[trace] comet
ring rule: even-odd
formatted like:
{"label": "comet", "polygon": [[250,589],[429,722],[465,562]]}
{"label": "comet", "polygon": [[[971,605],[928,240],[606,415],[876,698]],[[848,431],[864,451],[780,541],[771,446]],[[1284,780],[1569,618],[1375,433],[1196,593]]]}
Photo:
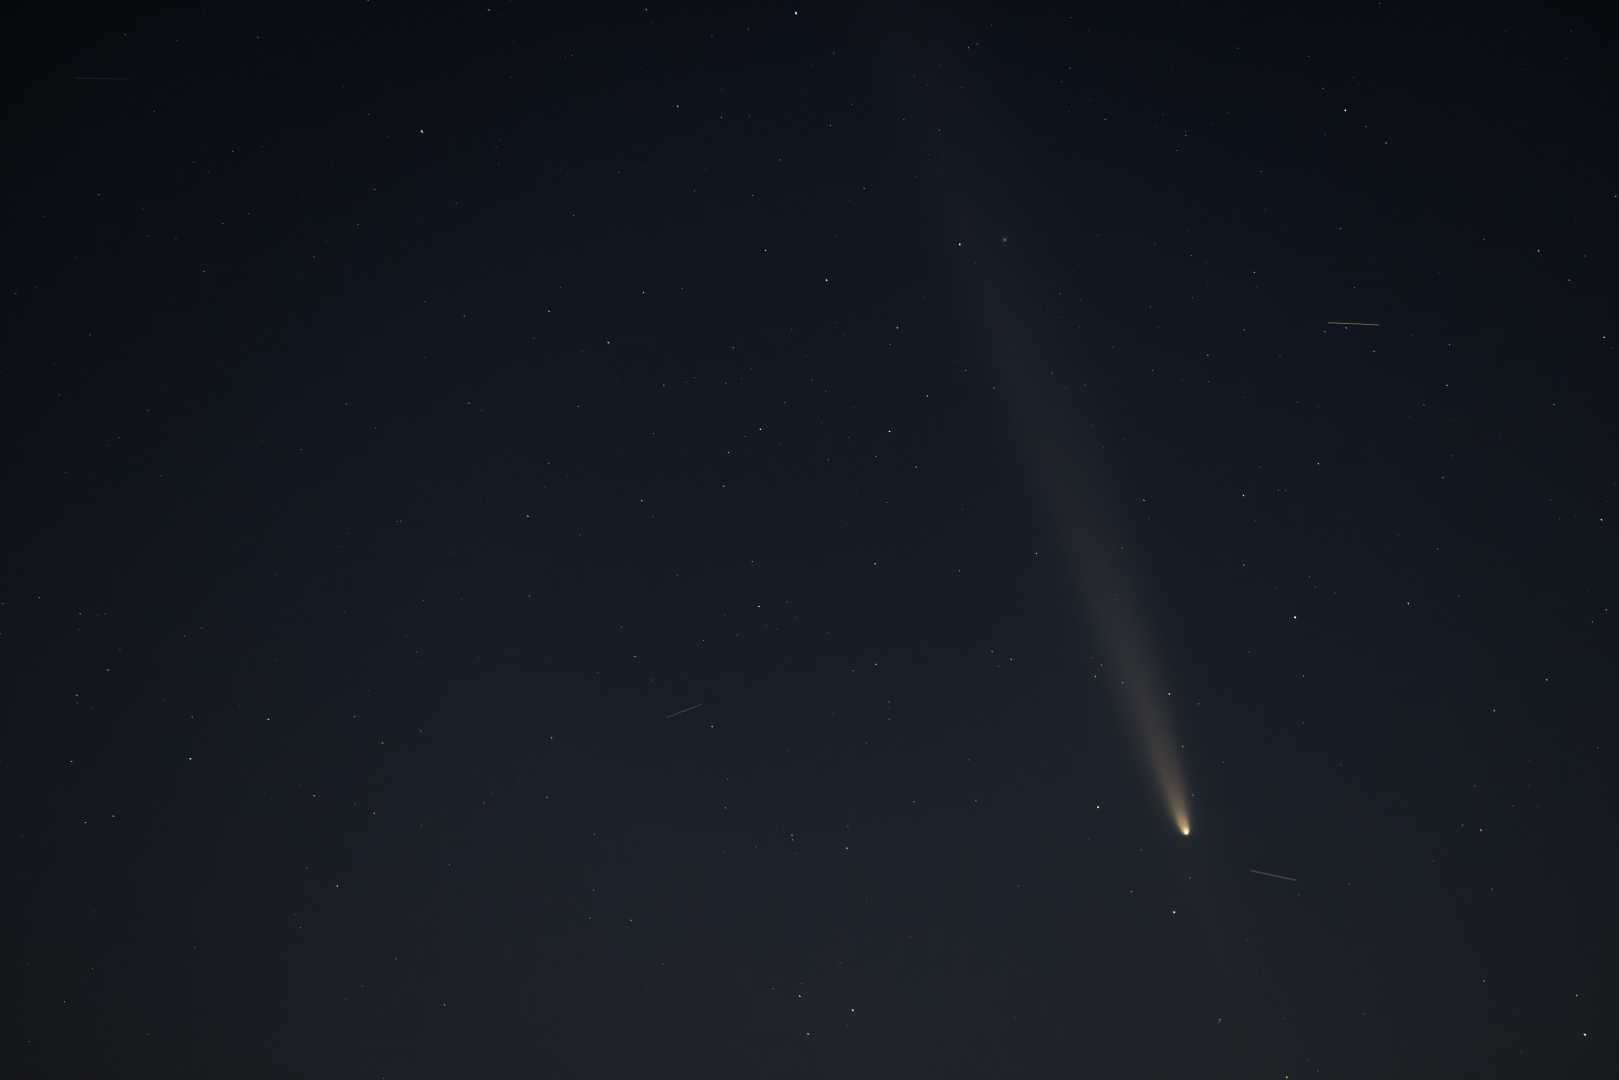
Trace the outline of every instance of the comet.
{"label": "comet", "polygon": [[1001,273],[978,271],[970,275],[984,341],[983,351],[1030,457],[1036,484],[1056,526],[1073,595],[1092,628],[1104,661],[1101,673],[1112,691],[1149,777],[1174,828],[1185,838],[1191,835],[1190,792],[1174,727],[1173,700],[1131,570],[1123,555],[1127,548],[1103,480],[1073,439],[1074,418],[1060,409],[1025,357],[1040,357],[1045,341],[1057,336],[1034,331],[1047,323],[1016,284],[1008,266]]}
{"label": "comet", "polygon": [[[996,202],[993,191],[982,197],[959,179],[981,174],[981,167],[957,141],[941,139],[935,146],[939,165],[928,172],[951,179],[927,190],[936,202],[950,244],[939,247],[955,274],[963,326],[973,338],[968,351],[982,361],[990,392],[1002,403],[1031,471],[1033,492],[1049,511],[1072,601],[1085,617],[1103,663],[1097,673],[1108,688],[1169,825],[1185,838],[1191,835],[1191,792],[1175,727],[1175,703],[1141,590],[1134,581],[1119,512],[1085,432],[1092,427],[1078,413],[1081,402],[1049,383],[1045,375],[1068,362],[1074,315],[1072,304],[1020,260],[1020,252],[1005,240],[1009,232],[986,218],[984,208]],[[946,117],[950,104],[920,101],[920,109]],[[923,127],[942,134],[943,123]]]}

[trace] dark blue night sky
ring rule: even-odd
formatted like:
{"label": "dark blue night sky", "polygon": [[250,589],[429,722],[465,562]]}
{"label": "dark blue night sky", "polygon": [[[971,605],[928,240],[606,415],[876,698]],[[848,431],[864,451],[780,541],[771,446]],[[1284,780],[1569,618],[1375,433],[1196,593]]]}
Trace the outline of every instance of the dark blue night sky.
{"label": "dark blue night sky", "polygon": [[1429,17],[1374,4],[1282,15],[1230,4],[1051,15],[767,6],[743,9],[343,4],[314,9],[52,10],[5,15],[4,431],[7,519],[0,627],[14,1027],[0,1070],[26,1077],[1607,1077],[1619,1072],[1613,945],[1619,560],[1615,559],[1616,138],[1611,25],[1536,10]]}

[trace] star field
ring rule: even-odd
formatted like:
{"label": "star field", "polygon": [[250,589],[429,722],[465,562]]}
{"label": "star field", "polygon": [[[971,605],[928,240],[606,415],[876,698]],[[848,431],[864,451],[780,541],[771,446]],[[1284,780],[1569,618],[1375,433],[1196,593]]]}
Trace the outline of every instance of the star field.
{"label": "star field", "polygon": [[[16,1007],[8,1076],[623,1076],[1609,1076],[1619,1059],[1612,1028],[1615,642],[1614,241],[1610,26],[1541,12],[1449,22],[1370,6],[1329,14],[1183,11],[1038,17],[765,7],[748,11],[351,4],[308,18],[233,9],[12,17],[6,179],[7,535],[0,612]],[[1184,837],[1159,788],[1180,785],[1190,820]]]}

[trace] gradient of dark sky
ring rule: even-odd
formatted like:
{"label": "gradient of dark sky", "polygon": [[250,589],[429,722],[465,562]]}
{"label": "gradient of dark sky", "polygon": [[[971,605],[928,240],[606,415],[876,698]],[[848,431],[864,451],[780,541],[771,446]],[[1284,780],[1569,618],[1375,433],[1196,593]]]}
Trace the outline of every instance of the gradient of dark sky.
{"label": "gradient of dark sky", "polygon": [[[1614,97],[1601,73],[1613,28],[1540,12],[1451,23],[1367,6],[1324,17],[1199,7],[1090,18],[600,8],[560,23],[521,8],[354,6],[308,19],[280,10],[17,16],[6,40],[6,547],[0,609],[17,1030],[6,1053],[23,1076],[1164,1076],[1606,1076],[1614,1074],[1614,655]],[[1117,540],[1192,788],[1194,836],[1177,836],[1140,765],[1020,410],[1008,406],[996,349],[1015,356]]]}

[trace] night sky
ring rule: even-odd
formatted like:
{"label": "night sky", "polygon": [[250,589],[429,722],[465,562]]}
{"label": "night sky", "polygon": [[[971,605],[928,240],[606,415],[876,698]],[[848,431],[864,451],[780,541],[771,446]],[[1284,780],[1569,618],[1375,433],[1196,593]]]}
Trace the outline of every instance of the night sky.
{"label": "night sky", "polygon": [[4,549],[0,638],[11,1023],[0,1071],[23,1077],[1534,1077],[1619,1075],[1615,752],[1619,698],[1615,262],[1619,199],[1613,27],[1527,8],[1455,21],[1365,4],[1285,17],[1211,5],[1028,16],[763,6],[746,11],[346,4],[137,13],[42,6],[4,20]]}

